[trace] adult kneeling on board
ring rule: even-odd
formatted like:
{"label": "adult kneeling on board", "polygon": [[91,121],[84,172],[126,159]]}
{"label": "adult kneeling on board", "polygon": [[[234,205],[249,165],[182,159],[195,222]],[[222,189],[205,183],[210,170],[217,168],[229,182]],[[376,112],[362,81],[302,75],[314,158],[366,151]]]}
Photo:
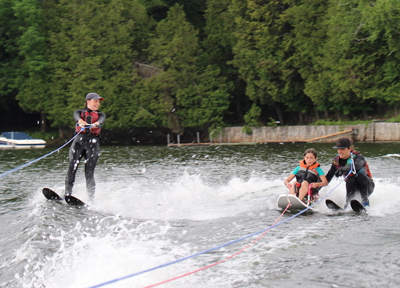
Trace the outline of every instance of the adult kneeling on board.
{"label": "adult kneeling on board", "polygon": [[375,185],[367,162],[360,152],[352,149],[352,144],[349,138],[344,137],[337,140],[336,144],[333,148],[337,149],[338,154],[334,158],[330,169],[326,176],[329,183],[334,176],[339,177],[344,175],[346,183],[346,207],[355,196],[356,192],[359,192],[361,196],[363,206],[369,206],[369,197],[373,192]]}

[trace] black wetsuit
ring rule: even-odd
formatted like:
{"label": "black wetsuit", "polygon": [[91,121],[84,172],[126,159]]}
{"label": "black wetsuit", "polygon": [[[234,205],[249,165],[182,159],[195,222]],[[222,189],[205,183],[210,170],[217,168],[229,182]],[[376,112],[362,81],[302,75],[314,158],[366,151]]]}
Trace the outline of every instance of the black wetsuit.
{"label": "black wetsuit", "polygon": [[[77,136],[74,140],[69,151],[69,166],[65,182],[65,195],[71,195],[75,180],[75,177],[82,157],[85,157],[85,174],[87,191],[91,200],[93,200],[95,192],[95,185],[94,171],[98,161],[100,153],[100,137],[93,134],[88,131]],[[100,125],[104,124],[106,116],[103,112],[98,112],[99,118],[95,122],[99,122]],[[83,109],[79,109],[74,112],[74,119],[77,123],[81,117]],[[87,111],[92,112],[91,110],[86,109]]]}
{"label": "black wetsuit", "polygon": [[[360,154],[355,154],[353,159],[356,172],[356,174],[350,174],[346,179],[346,189],[347,193],[346,200],[346,206],[350,200],[354,198],[356,192],[360,193],[363,203],[368,204],[368,198],[373,192],[375,185],[372,179],[368,174],[366,170],[369,169],[366,161],[364,157]],[[338,163],[333,162],[331,167],[326,176],[329,183],[339,168],[341,169],[345,178],[350,170],[348,159],[340,159],[339,157]],[[335,175],[338,177],[339,175]]]}

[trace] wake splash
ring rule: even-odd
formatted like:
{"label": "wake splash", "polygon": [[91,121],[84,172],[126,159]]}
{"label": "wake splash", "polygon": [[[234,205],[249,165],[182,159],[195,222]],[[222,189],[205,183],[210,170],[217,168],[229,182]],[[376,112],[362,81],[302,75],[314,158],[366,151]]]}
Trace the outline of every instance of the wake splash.
{"label": "wake splash", "polygon": [[[198,221],[216,219],[233,216],[257,208],[261,210],[274,208],[277,196],[285,190],[282,186],[282,181],[269,181],[259,177],[252,177],[248,179],[243,179],[235,177],[226,180],[222,179],[219,184],[211,183],[199,175],[185,173],[175,179],[151,183],[144,179],[140,179],[122,184],[107,182],[102,184],[98,191],[93,209],[140,219],[173,220],[185,219]],[[105,191],[113,191],[108,193]]]}
{"label": "wake splash", "polygon": [[[375,186],[374,192],[372,194],[369,198],[370,202],[370,207],[367,208],[368,215],[373,216],[382,216],[391,215],[397,213],[397,208],[400,204],[400,194],[398,193],[399,185],[391,180],[379,178],[374,178]],[[346,197],[345,181],[344,183],[341,178],[333,178],[329,185],[321,189],[320,192],[321,197],[322,197],[329,193],[326,199],[330,199],[342,207],[345,205]],[[319,212],[326,214],[331,214],[331,210],[327,208],[323,201],[315,206],[317,207]],[[361,198],[356,197],[359,201]]]}
{"label": "wake splash", "polygon": [[[87,214],[70,208],[66,211],[43,212],[44,200],[40,190],[34,200],[36,207],[32,213],[30,221],[34,222],[45,214],[47,220],[55,217],[51,223],[43,221],[33,226],[28,240],[16,253],[20,259],[28,259],[21,273],[16,273],[15,280],[23,287],[88,287],[181,258],[214,246],[215,242],[208,242],[206,238],[215,236],[210,232],[199,230],[187,223],[205,222],[219,227],[222,239],[227,236],[231,240],[235,237],[224,230],[224,221],[237,220],[255,213],[261,215],[267,211],[277,210],[276,201],[279,195],[288,192],[280,179],[266,179],[261,175],[243,179],[236,177],[221,179],[219,183],[209,182],[200,175],[185,172],[172,180],[164,180],[138,178],[122,181],[104,181],[98,184],[95,203]],[[398,185],[390,179],[375,179],[376,188],[370,199],[371,205],[368,211],[368,216],[377,217],[394,214],[400,201],[397,191]],[[189,259],[182,265],[174,265],[113,284],[112,287],[140,287],[161,281],[188,271],[189,267],[198,267],[203,260],[207,263],[212,260]],[[196,285],[202,279],[202,275],[194,275],[181,282],[175,282],[165,287],[186,287],[190,284]],[[344,198],[345,184],[341,183],[331,194],[331,199],[338,201]],[[341,180],[334,178],[328,187],[323,188],[321,194],[330,192]],[[77,196],[86,201],[83,184],[76,184]],[[268,240],[277,247],[282,247],[282,242],[287,238]],[[198,246],[195,239],[204,237],[208,247]],[[51,249],[45,250],[38,242],[46,242]],[[247,232],[238,230],[238,236],[244,236]],[[275,211],[271,214],[278,216],[279,212]],[[58,205],[48,209],[59,209]],[[210,254],[206,259],[216,257]],[[191,235],[195,230],[198,235]],[[220,245],[224,240],[217,240]],[[321,215],[326,213],[321,209]],[[226,281],[221,278],[220,283]],[[294,237],[299,237],[298,233]]]}

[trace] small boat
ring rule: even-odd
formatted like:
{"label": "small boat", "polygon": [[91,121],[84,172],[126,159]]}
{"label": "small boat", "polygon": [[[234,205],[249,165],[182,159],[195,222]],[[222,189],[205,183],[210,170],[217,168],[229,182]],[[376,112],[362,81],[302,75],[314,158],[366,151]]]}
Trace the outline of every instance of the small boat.
{"label": "small boat", "polygon": [[0,149],[27,149],[44,148],[46,144],[45,140],[40,139],[36,139],[30,136],[23,132],[3,132],[0,136]]}

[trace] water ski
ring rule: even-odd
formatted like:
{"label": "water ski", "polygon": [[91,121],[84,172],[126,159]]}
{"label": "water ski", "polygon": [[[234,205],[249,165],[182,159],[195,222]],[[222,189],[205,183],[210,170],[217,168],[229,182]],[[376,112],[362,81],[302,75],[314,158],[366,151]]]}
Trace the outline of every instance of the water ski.
{"label": "water ski", "polygon": [[339,210],[343,210],[343,208],[338,205],[333,201],[329,199],[326,199],[325,202],[328,208],[332,210],[339,211]]}
{"label": "water ski", "polygon": [[351,199],[350,205],[353,210],[353,211],[358,212],[360,212],[365,211],[365,207],[357,200],[353,199],[352,201]]}
{"label": "water ski", "polygon": [[51,200],[62,200],[64,199],[57,194],[57,193],[52,190],[48,188],[43,188],[42,192],[43,194],[46,198],[46,199]]}
{"label": "water ski", "polygon": [[69,205],[78,206],[87,206],[84,202],[77,198],[71,195],[67,195],[66,197],[65,195],[65,200]]}
{"label": "water ski", "polygon": [[82,201],[74,196],[68,195],[64,198],[63,198],[54,191],[48,188],[43,188],[42,192],[46,199],[51,200],[56,200],[58,201],[65,200],[66,203],[73,206],[83,207],[87,207],[89,206]]}
{"label": "water ski", "polygon": [[[353,211],[356,212],[360,212],[365,211],[365,207],[357,200],[353,199],[352,201],[351,199],[350,205]],[[344,210],[346,210],[335,203],[335,202],[329,199],[328,199],[325,201],[328,208],[335,211]]]}
{"label": "water ski", "polygon": [[[301,211],[309,207],[297,197],[295,195],[289,194],[283,194],[279,196],[278,201],[278,207],[282,209],[285,209],[288,205],[290,202],[290,205],[288,209],[292,211]],[[308,210],[313,211],[312,207]]]}

